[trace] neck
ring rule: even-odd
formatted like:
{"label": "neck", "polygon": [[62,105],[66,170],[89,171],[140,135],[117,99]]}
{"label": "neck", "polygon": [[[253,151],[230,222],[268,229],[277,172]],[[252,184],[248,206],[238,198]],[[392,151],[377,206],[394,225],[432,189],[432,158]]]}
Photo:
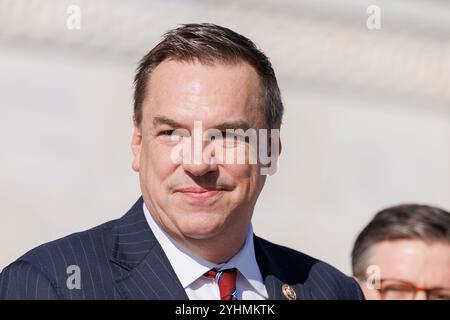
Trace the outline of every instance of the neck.
{"label": "neck", "polygon": [[180,232],[171,232],[170,228],[165,228],[163,223],[151,214],[146,205],[145,206],[145,214],[149,216],[153,221],[154,224],[177,244],[191,253],[207,261],[217,264],[225,263],[238,253],[245,243],[250,222],[240,224],[237,226],[230,226],[218,234],[202,239],[194,238],[184,235]]}
{"label": "neck", "polygon": [[225,263],[238,253],[245,243],[247,235],[247,228],[239,233],[235,231],[231,237],[227,235],[206,239],[193,239],[187,238],[181,239],[180,243],[189,251],[207,261],[217,264]]}

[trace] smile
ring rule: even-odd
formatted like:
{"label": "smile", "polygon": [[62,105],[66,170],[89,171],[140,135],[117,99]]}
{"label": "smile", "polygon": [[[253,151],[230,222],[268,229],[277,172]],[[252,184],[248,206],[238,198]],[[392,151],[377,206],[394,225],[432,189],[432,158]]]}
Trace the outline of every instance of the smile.
{"label": "smile", "polygon": [[219,197],[223,194],[224,190],[222,189],[211,189],[199,188],[195,187],[197,188],[185,188],[177,190],[178,193],[191,200],[196,202],[201,201],[213,200]]}

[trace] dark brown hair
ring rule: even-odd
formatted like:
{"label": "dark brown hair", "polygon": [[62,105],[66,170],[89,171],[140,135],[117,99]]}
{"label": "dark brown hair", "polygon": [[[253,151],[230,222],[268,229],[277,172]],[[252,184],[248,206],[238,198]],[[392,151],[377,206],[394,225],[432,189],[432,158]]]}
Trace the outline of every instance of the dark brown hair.
{"label": "dark brown hair", "polygon": [[283,106],[279,89],[274,71],[268,58],[251,40],[229,29],[217,25],[204,23],[205,24],[186,24],[165,33],[163,40],[141,59],[134,80],[135,89],[134,94],[134,116],[137,126],[142,122],[142,107],[146,94],[146,89],[151,72],[162,62],[168,59],[191,62],[198,61],[204,64],[213,64],[217,62],[232,64],[242,62],[246,62],[254,68],[260,79],[262,109],[266,124],[270,128],[280,124],[283,113]]}
{"label": "dark brown hair", "polygon": [[378,213],[362,231],[357,238],[352,253],[352,263],[353,275],[360,278],[364,278],[368,260],[368,253],[373,245],[382,241],[390,240],[409,239],[419,239],[426,242],[439,241],[445,242],[450,244],[450,213],[439,208],[425,205],[409,204],[405,204],[384,209]]}

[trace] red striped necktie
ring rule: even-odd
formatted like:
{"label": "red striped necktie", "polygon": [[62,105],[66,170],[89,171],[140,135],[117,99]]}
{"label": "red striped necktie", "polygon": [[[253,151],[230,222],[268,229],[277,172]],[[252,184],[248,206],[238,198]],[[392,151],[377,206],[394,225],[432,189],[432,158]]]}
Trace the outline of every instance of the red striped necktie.
{"label": "red striped necktie", "polygon": [[220,300],[237,300],[236,293],[236,283],[237,271],[236,267],[231,269],[227,269],[218,271],[216,269],[212,269],[204,274],[206,277],[214,279],[217,284],[218,284],[220,292]]}

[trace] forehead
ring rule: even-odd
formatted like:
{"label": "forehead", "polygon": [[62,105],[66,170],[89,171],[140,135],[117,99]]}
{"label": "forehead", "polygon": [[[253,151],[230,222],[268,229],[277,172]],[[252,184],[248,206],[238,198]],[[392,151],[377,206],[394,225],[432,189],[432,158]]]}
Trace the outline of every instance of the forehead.
{"label": "forehead", "polygon": [[450,267],[450,245],[442,242],[434,242],[428,243],[422,240],[407,239],[403,240],[383,241],[374,245],[370,250],[369,264],[374,264],[380,267],[381,277],[387,279],[399,279],[412,282],[416,284],[435,285],[443,285],[450,286],[450,275],[448,271]]}
{"label": "forehead", "polygon": [[225,64],[221,63],[210,64],[206,65],[198,62],[190,62],[167,60],[156,67],[151,76],[148,83],[146,97],[143,106],[143,118],[149,120],[155,116],[165,116],[186,122],[200,120],[207,122],[212,122],[222,120],[246,120],[250,122],[257,122],[262,115],[260,108],[260,88],[259,77],[253,68],[246,63]]}

